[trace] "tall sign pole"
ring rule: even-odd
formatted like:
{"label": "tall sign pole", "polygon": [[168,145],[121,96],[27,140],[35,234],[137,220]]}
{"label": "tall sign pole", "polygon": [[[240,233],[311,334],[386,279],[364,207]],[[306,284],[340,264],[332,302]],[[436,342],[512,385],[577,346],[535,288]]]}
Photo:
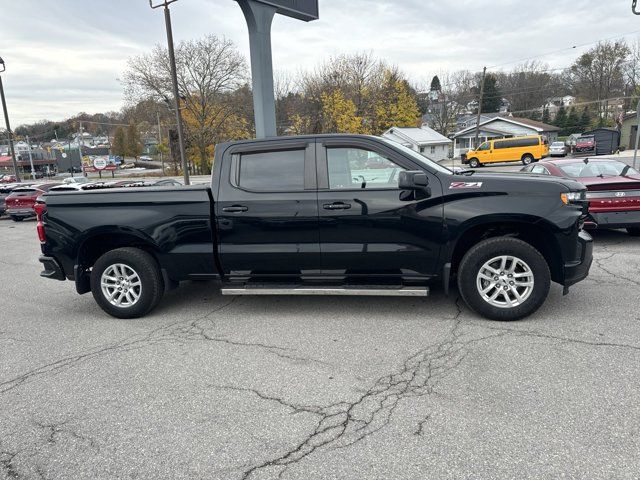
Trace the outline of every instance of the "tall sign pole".
{"label": "tall sign pole", "polygon": [[[18,169],[14,147],[13,140],[13,134],[11,130],[8,113],[2,80],[2,78],[0,75],[0,96],[2,104],[3,109],[9,144],[10,153],[12,158],[12,162],[14,170],[14,175],[16,179],[16,183],[21,181]],[[1,57],[0,60],[0,73],[5,71],[5,64]]]}
{"label": "tall sign pole", "polygon": [[176,120],[178,133],[179,147],[185,185],[190,185],[189,170],[185,151],[183,125],[180,108],[180,99],[177,78],[177,74],[171,21],[169,5],[178,0],[163,0],[165,2],[154,6],[153,0],[149,0],[150,8],[155,8],[164,7],[164,11],[169,57],[170,63]]}
{"label": "tall sign pole", "polygon": [[253,98],[256,133],[256,138],[264,138],[277,136],[276,122],[273,71],[271,41],[271,26],[273,18],[276,13],[305,21],[315,20],[319,17],[318,10],[318,0],[237,0],[243,12],[248,27],[249,35]]}

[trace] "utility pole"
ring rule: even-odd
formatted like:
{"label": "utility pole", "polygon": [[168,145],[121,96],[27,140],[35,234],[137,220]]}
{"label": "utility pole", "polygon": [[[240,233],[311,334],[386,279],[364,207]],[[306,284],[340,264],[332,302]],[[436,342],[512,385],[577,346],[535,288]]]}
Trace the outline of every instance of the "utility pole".
{"label": "utility pole", "polygon": [[35,179],[35,174],[33,162],[32,151],[29,136],[26,136],[29,158],[30,162],[31,174],[32,179]]}
{"label": "utility pole", "polygon": [[153,4],[153,0],[149,0],[149,6],[154,9],[164,6],[165,23],[167,36],[168,50],[171,69],[172,82],[175,106],[175,110],[177,125],[180,154],[183,171],[185,185],[190,185],[189,174],[189,170],[186,157],[182,119],[180,109],[180,101],[178,85],[174,47],[170,14],[169,5],[178,0],[164,0],[164,2],[156,5]]}
{"label": "utility pole", "polygon": [[478,102],[478,106],[476,123],[475,136],[475,141],[474,139],[475,144],[474,148],[478,147],[479,126],[482,107],[485,80],[486,72],[486,65],[483,69],[482,77],[481,79],[480,94]]}
{"label": "utility pole", "polygon": [[161,149],[162,147],[162,139],[161,128],[159,111],[157,111],[158,136],[158,144],[160,147],[160,151],[159,149],[161,164],[162,172],[162,176],[164,176],[164,162],[163,153]]}
{"label": "utility pole", "polygon": [[[0,96],[3,108],[4,115],[8,138],[9,144],[10,153],[12,158],[12,162],[14,170],[14,174],[17,182],[21,181],[18,169],[18,165],[16,159],[13,141],[13,134],[11,130],[7,108],[2,81],[2,77],[0,75]],[[6,70],[4,61],[0,56],[0,73]]]}
{"label": "utility pole", "polygon": [[636,131],[635,144],[633,160],[633,167],[635,170],[636,166],[636,163],[638,148],[640,137],[640,100],[637,105],[637,120]]}

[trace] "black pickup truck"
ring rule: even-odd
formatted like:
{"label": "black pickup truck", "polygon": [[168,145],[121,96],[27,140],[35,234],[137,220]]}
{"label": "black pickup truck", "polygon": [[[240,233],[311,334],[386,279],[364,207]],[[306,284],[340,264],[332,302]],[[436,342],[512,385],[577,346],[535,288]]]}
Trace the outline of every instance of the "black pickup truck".
{"label": "black pickup truck", "polygon": [[567,287],[585,278],[592,262],[592,239],[581,228],[586,188],[571,180],[525,174],[455,173],[404,146],[382,138],[356,135],[316,135],[233,142],[217,145],[211,186],[157,187],[50,193],[36,206],[44,269],[42,277],[73,280],[80,295],[90,291],[103,310],[118,318],[141,317],[157,305],[165,291],[176,287],[181,280],[219,279],[223,294],[428,295],[429,286],[440,284],[447,293],[454,278],[466,305],[487,318],[510,321],[530,315],[545,301],[552,281]]}

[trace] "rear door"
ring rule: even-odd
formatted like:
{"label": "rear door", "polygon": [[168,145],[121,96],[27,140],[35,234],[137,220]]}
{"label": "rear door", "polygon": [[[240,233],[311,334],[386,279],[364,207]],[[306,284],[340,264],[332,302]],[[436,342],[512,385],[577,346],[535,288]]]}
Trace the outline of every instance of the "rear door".
{"label": "rear door", "polygon": [[318,143],[318,200],[320,220],[320,245],[322,256],[322,272],[325,276],[350,279],[369,283],[383,279],[427,277],[435,273],[439,253],[443,219],[442,186],[436,175],[428,174],[431,193],[429,197],[416,192],[399,190],[398,175],[403,170],[417,170],[416,164],[388,146],[361,139],[319,138]]}
{"label": "rear door", "polygon": [[224,153],[219,180],[219,188],[215,204],[220,259],[223,272],[233,280],[270,277],[297,277],[318,274],[320,270],[320,254],[318,226],[318,209],[316,185],[315,143],[313,139],[281,139],[276,141],[241,144],[229,147]]}

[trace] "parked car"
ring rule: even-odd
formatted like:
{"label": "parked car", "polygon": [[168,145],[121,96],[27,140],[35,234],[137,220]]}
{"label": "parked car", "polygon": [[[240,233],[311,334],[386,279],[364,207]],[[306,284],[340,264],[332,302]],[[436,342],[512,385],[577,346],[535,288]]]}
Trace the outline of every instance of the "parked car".
{"label": "parked car", "polygon": [[21,221],[27,218],[36,216],[35,212],[33,208],[37,198],[46,192],[51,188],[60,184],[56,183],[48,183],[44,184],[37,184],[26,186],[20,186],[14,189],[5,199],[7,214],[15,221]]}
{"label": "parked car", "polygon": [[148,156],[141,156],[140,155],[139,160],[144,161],[151,161],[153,160],[152,157]]}
{"label": "parked car", "polygon": [[77,176],[79,177],[69,177],[64,179],[63,182],[65,184],[86,184],[91,182],[87,177],[81,176]]}
{"label": "parked car", "polygon": [[588,213],[584,225],[586,229],[605,228],[625,228],[629,234],[640,237],[640,173],[627,164],[616,160],[604,159],[567,159],[561,160],[546,161],[523,168],[524,171],[541,174],[575,179],[587,187]]}
{"label": "parked car", "polygon": [[5,199],[14,189],[20,186],[24,186],[23,184],[15,183],[10,183],[12,184],[6,183],[8,184],[0,184],[0,217],[6,212],[6,203]]}
{"label": "parked car", "polygon": [[[218,143],[210,186],[154,187],[75,192],[49,192],[45,197],[47,209],[38,215],[38,233],[42,248],[43,277],[73,280],[78,293],[91,292],[102,310],[118,318],[140,317],[155,307],[166,290],[187,279],[220,279],[224,295],[307,294],[425,296],[436,281],[448,292],[451,278],[456,278],[463,300],[477,313],[491,319],[514,320],[530,315],[544,303],[552,280],[564,286],[564,291],[587,276],[592,259],[592,238],[580,228],[586,188],[574,180],[503,174],[455,173],[408,148],[384,138],[355,135],[318,135]],[[384,157],[396,168],[372,174],[361,164],[355,172],[349,158]]]}
{"label": "parked car", "polygon": [[0,176],[0,183],[13,183],[17,182],[17,179],[15,175],[7,175],[9,174]]}
{"label": "parked car", "polygon": [[577,138],[574,150],[575,153],[595,153],[596,149],[596,143],[594,135],[582,135]]}
{"label": "parked car", "polygon": [[476,150],[470,150],[465,154],[463,154],[461,160],[463,164],[467,164],[472,168],[476,168],[482,165],[490,163],[519,161],[526,165],[546,157],[549,153],[548,141],[545,137],[537,135],[490,140],[482,143]]}
{"label": "parked car", "polygon": [[179,181],[174,179],[168,178],[166,179],[162,179],[152,183],[153,186],[174,186],[178,187],[184,185]]}
{"label": "parked car", "polygon": [[549,156],[552,157],[565,157],[567,154],[567,148],[564,142],[558,141],[559,142],[554,142],[550,145],[549,150]]}

